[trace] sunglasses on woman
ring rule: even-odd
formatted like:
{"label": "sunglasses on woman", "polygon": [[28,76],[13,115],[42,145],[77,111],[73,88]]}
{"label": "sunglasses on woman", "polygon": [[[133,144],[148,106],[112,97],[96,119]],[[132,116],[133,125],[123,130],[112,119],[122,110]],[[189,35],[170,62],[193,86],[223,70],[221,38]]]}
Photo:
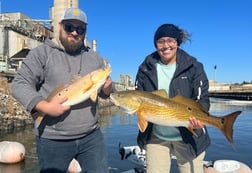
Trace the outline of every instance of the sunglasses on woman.
{"label": "sunglasses on woman", "polygon": [[75,26],[70,23],[62,23],[63,27],[66,32],[71,33],[74,31],[77,31],[75,32],[79,35],[83,35],[86,31],[86,28],[84,28],[80,26],[75,27]]}

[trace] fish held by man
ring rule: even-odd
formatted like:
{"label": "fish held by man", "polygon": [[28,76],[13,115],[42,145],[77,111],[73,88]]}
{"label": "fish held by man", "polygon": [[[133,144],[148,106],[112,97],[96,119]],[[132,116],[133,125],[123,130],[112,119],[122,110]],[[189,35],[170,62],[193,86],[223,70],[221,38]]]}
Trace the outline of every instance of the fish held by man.
{"label": "fish held by man", "polygon": [[[46,100],[50,101],[57,98],[62,98],[66,97],[67,99],[62,105],[66,106],[70,106],[75,105],[84,101],[90,98],[92,101],[96,101],[97,96],[98,94],[98,90],[100,89],[107,79],[112,71],[110,66],[111,65],[106,62],[104,67],[97,70],[91,72],[86,75],[81,77],[81,76],[76,77],[69,83],[64,85],[60,85],[57,87],[51,92]],[[39,126],[44,117],[44,115],[42,112],[38,112],[36,116],[35,123],[37,127]]]}
{"label": "fish held by man", "polygon": [[210,114],[207,110],[194,100],[178,95],[172,98],[169,98],[165,90],[159,90],[151,92],[131,90],[132,91],[123,91],[112,93],[110,97],[112,103],[121,108],[128,114],[134,114],[138,115],[138,126],[141,132],[145,131],[149,122],[160,125],[168,126],[185,127],[194,134],[195,134],[192,127],[190,127],[189,118],[194,117],[199,120],[204,124],[214,126],[221,130],[227,139],[232,145],[233,141],[233,125],[237,117],[242,111],[237,111],[224,116],[215,116]]}

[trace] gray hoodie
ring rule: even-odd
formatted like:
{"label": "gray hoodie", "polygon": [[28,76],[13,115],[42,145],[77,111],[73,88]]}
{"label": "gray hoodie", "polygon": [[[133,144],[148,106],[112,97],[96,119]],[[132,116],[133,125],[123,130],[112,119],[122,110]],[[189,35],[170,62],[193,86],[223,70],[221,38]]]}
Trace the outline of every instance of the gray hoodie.
{"label": "gray hoodie", "polygon": [[[97,53],[84,46],[80,54],[72,55],[67,54],[59,41],[46,39],[45,43],[31,50],[23,62],[22,66],[17,72],[12,82],[12,94],[31,114],[35,118],[36,111],[34,109],[37,103],[43,99],[46,99],[52,90],[59,85],[69,83],[71,79],[79,75],[83,76],[104,66],[104,61]],[[98,121],[97,102],[93,103],[89,98],[88,100],[71,107],[71,109],[58,117],[45,116],[39,127],[36,128],[36,134],[43,138],[56,139],[72,139],[82,137],[90,133],[95,129],[99,127]]]}

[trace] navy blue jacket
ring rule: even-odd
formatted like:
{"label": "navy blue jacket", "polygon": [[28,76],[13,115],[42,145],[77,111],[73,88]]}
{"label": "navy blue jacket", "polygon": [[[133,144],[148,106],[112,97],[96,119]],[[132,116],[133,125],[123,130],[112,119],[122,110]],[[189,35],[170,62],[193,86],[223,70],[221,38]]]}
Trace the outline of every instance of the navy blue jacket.
{"label": "navy blue jacket", "polygon": [[[178,48],[176,56],[176,60],[177,66],[169,87],[169,97],[173,97],[179,94],[186,97],[193,99],[199,103],[205,108],[209,110],[210,105],[208,91],[209,86],[208,79],[204,70],[203,65],[194,58],[181,49]],[[152,91],[158,89],[158,85],[156,65],[160,57],[156,51],[151,54],[147,56],[143,62],[139,67],[135,82],[136,90]],[[210,143],[210,139],[208,135],[206,127],[203,129],[199,129],[195,130],[197,136],[193,135],[184,127],[178,127],[182,137],[183,141],[188,144],[188,150],[192,152],[193,156],[197,156],[208,147]],[[152,128],[152,124],[150,122],[144,134],[139,131],[137,139],[138,145],[142,148],[144,148],[148,140],[149,140]]]}

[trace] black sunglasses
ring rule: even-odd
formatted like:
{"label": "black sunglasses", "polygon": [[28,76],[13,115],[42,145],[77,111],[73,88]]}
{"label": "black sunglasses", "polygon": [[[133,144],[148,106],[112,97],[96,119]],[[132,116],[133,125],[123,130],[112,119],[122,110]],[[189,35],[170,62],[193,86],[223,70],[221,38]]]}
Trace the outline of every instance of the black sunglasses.
{"label": "black sunglasses", "polygon": [[64,30],[69,33],[73,33],[71,32],[76,31],[78,35],[83,35],[85,32],[86,30],[87,29],[80,26],[75,27],[75,26],[69,23],[62,23],[63,25]]}

